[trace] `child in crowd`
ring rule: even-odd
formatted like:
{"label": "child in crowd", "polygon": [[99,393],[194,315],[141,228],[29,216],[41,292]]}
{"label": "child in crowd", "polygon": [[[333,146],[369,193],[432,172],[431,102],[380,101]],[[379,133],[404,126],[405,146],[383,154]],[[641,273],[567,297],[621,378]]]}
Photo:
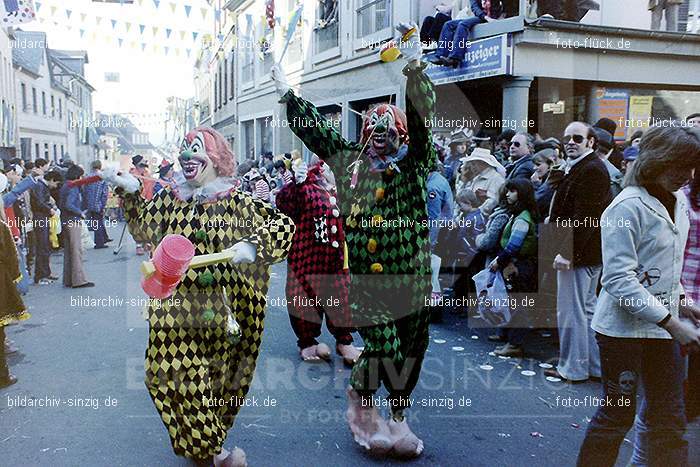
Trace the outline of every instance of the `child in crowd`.
{"label": "child in crowd", "polygon": [[[506,182],[502,195],[501,204],[504,204],[511,215],[501,234],[498,254],[489,264],[489,269],[493,272],[501,271],[510,293],[520,293],[535,292],[537,288],[537,224],[538,212],[532,183],[525,179],[514,179]],[[513,318],[508,328],[502,328],[501,338],[506,341],[505,345],[496,349],[495,353],[500,356],[519,357],[523,355],[522,343],[527,334],[528,310],[514,310]]]}
{"label": "child in crowd", "polygon": [[[484,232],[486,222],[482,212],[479,208],[480,204],[478,197],[471,190],[465,189],[458,193],[456,199],[459,211],[451,228],[443,230],[438,247],[438,255],[444,258],[450,258],[454,263],[454,282],[455,298],[466,297],[471,293],[475,292],[475,287],[471,278],[483,268],[485,256],[476,246],[476,239],[478,235]],[[444,264],[448,265],[451,261],[444,260]]]}

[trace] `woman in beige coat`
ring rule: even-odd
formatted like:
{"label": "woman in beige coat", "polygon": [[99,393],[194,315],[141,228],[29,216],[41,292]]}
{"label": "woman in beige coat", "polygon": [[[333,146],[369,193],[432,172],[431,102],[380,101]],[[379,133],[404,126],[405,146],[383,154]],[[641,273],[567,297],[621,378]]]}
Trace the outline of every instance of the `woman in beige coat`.
{"label": "woman in beige coat", "polygon": [[460,170],[460,177],[457,182],[456,191],[459,192],[464,189],[468,189],[475,193],[481,204],[479,208],[486,219],[498,204],[499,196],[499,191],[505,182],[505,169],[487,149],[477,148],[468,157],[464,158]]}

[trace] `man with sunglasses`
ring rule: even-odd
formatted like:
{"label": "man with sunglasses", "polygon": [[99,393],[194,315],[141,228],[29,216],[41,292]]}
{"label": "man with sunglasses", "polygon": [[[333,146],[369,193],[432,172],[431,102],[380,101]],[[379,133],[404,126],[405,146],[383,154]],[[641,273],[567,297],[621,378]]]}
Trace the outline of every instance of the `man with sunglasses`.
{"label": "man with sunglasses", "polygon": [[534,139],[531,135],[524,133],[516,133],[511,140],[509,150],[509,154],[511,162],[506,168],[506,180],[513,180],[517,178],[524,178],[529,180],[532,176],[535,170],[535,166],[532,160],[532,155],[534,148]]}
{"label": "man with sunglasses", "polygon": [[584,381],[592,377],[600,378],[600,357],[595,337],[590,325],[596,301],[596,291],[602,266],[600,216],[612,199],[609,174],[604,164],[594,152],[595,132],[591,126],[582,122],[573,122],[566,128],[563,142],[566,156],[565,175],[555,194],[549,221],[554,227],[558,237],[553,267],[557,272],[557,315],[560,345],[559,363],[556,369],[546,370],[545,374],[571,381]]}

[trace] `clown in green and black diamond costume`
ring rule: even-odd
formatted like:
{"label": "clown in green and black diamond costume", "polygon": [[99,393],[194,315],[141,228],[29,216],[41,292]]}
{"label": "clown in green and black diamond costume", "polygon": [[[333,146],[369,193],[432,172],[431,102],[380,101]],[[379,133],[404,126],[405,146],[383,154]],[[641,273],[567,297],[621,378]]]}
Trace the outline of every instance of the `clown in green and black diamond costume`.
{"label": "clown in green and black diamond costume", "polygon": [[[175,454],[197,460],[211,459],[218,454],[250,387],[262,338],[270,265],[285,260],[290,247],[295,227],[291,219],[265,203],[233,189],[220,195],[213,201],[182,200],[168,187],[146,201],[137,194],[124,196],[125,213],[130,230],[141,233],[153,244],[158,244],[168,233],[186,236],[195,245],[196,255],[217,253],[244,239],[257,247],[257,260],[249,265],[224,263],[188,271],[172,297],[148,308],[149,338],[145,364],[147,389],[167,429]],[[227,326],[230,313],[241,328],[240,340],[232,339]]]}
{"label": "clown in green and black diamond costume", "polygon": [[[421,69],[407,68],[403,72],[407,75],[406,96],[406,115],[409,139],[407,153],[396,165],[381,172],[371,171],[360,144],[347,141],[329,124],[313,105],[290,91],[282,97],[281,102],[286,103],[287,119],[293,131],[309,149],[330,165],[336,177],[340,214],[344,216],[351,278],[350,298],[354,325],[362,335],[365,345],[363,352],[352,373],[351,386],[363,397],[372,396],[382,383],[390,393],[390,401],[394,411],[406,408],[408,398],[417,383],[428,341],[429,315],[425,299],[431,292],[429,240],[426,206],[426,180],[436,157],[430,130],[425,123],[433,117],[435,98],[433,85]],[[351,189],[352,165],[358,159],[364,162],[359,167],[356,187]]]}

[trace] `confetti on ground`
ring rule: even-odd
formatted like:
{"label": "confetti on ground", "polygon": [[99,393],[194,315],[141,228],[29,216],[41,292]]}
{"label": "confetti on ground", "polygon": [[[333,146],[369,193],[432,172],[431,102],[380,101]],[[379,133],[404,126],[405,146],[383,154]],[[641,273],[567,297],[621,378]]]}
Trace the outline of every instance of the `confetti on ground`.
{"label": "confetti on ground", "polygon": [[446,340],[442,339],[434,339],[433,342],[437,344],[442,344],[446,343]]}
{"label": "confetti on ground", "polygon": [[493,352],[489,352],[488,355],[492,356],[496,356],[495,352],[491,351]]}
{"label": "confetti on ground", "polygon": [[547,405],[551,408],[555,408],[554,407],[550,402],[543,398],[538,396],[538,399],[545,403]]}
{"label": "confetti on ground", "polygon": [[463,351],[465,350],[464,347],[458,346],[453,346],[452,349],[454,351]]}
{"label": "confetti on ground", "polygon": [[493,366],[486,364],[484,365],[480,365],[479,368],[483,370],[488,371],[493,370]]}
{"label": "confetti on ground", "polygon": [[524,370],[520,373],[524,376],[526,376],[531,377],[536,375],[537,374],[533,371],[529,370]]}
{"label": "confetti on ground", "polygon": [[546,369],[550,369],[554,367],[550,364],[546,363],[540,363],[538,366],[541,368]]}
{"label": "confetti on ground", "polygon": [[581,426],[580,425],[576,423],[571,423],[571,427],[577,429]]}
{"label": "confetti on ground", "polygon": [[548,376],[546,378],[547,381],[552,382],[561,382],[561,379],[556,377]]}
{"label": "confetti on ground", "polygon": [[539,438],[543,438],[543,435],[539,432],[532,432],[531,431],[530,436]]}
{"label": "confetti on ground", "polygon": [[498,433],[498,436],[504,438],[510,438],[511,436],[510,434],[504,433]]}
{"label": "confetti on ground", "polygon": [[506,360],[508,360],[512,357],[506,356],[499,356],[501,355],[497,356],[501,359]]}
{"label": "confetti on ground", "polygon": [[471,339],[476,340],[480,339],[479,338],[479,336],[477,335],[473,335],[472,334]]}

